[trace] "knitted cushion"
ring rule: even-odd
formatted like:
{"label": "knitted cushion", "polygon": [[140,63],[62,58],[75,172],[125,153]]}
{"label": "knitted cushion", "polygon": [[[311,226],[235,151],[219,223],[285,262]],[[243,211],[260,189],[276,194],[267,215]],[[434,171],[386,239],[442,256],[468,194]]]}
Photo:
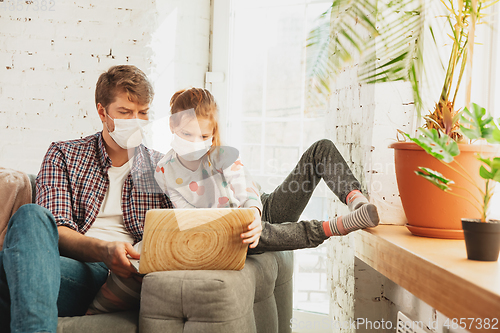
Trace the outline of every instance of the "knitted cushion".
{"label": "knitted cushion", "polygon": [[133,277],[129,278],[122,278],[111,272],[106,282],[102,287],[87,310],[87,315],[114,312],[139,308],[141,287],[142,282]]}

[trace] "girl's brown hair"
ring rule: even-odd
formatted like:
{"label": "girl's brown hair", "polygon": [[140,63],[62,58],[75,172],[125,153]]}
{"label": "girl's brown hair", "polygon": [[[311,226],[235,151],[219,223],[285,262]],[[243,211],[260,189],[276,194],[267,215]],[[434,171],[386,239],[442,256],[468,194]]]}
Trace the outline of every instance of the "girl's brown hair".
{"label": "girl's brown hair", "polygon": [[193,109],[196,117],[209,120],[213,127],[213,132],[212,147],[209,152],[210,153],[217,147],[221,146],[220,134],[218,124],[218,107],[212,94],[206,89],[198,88],[194,88],[185,89],[177,91],[172,97],[170,101],[171,112],[170,123],[175,127],[179,126],[183,115],[182,111]]}

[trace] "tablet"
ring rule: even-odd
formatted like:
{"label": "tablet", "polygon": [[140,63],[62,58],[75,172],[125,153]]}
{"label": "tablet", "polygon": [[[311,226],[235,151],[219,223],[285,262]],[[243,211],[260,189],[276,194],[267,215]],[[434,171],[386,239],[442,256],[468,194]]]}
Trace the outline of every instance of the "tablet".
{"label": "tablet", "polygon": [[207,209],[156,209],[150,210],[146,213],[141,253],[138,269],[140,274],[145,274],[157,271],[182,270],[240,270],[244,267],[248,246],[242,242],[241,233],[248,231],[248,225],[254,221],[254,211],[250,208],[209,208]]}

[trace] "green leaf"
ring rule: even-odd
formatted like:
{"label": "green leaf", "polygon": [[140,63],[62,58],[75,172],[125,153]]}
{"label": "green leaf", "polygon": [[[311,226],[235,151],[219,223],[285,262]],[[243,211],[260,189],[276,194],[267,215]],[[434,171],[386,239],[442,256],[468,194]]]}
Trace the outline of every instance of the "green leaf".
{"label": "green leaf", "polygon": [[478,160],[480,161],[490,168],[490,172],[483,166],[480,167],[480,176],[485,179],[491,179],[497,182],[500,182],[500,157],[496,157],[492,159],[488,158],[482,158],[481,156],[477,156]]}
{"label": "green leaf", "polygon": [[461,131],[467,138],[472,139],[470,140],[476,139],[480,137],[480,134],[475,130],[467,128],[462,125],[460,127]]}
{"label": "green leaf", "polygon": [[421,135],[417,138],[411,138],[408,134],[404,133],[409,139],[417,144],[422,148],[428,153],[439,160],[449,163],[453,161],[455,156],[459,155],[460,151],[459,150],[458,145],[455,141],[450,139],[446,134],[441,137],[436,129],[431,129],[431,130],[420,128]]}
{"label": "green leaf", "polygon": [[487,140],[489,141],[487,142],[494,144],[499,144],[500,142],[500,130],[497,125],[493,122],[492,121],[492,125],[493,129],[492,131],[491,138]]}
{"label": "green leaf", "polygon": [[454,184],[454,181],[450,180],[445,177],[440,173],[434,170],[427,168],[423,167],[419,167],[420,171],[414,171],[417,175],[421,176],[442,190],[446,191],[450,191],[452,190],[448,185]]}
{"label": "green leaf", "polygon": [[494,160],[493,161],[491,165],[492,169],[500,169],[500,157],[496,157],[492,159]]}
{"label": "green leaf", "polygon": [[465,136],[472,140],[479,139],[483,139],[492,140],[492,135],[494,131],[497,127],[493,120],[493,118],[487,114],[485,109],[474,103],[472,103],[472,113],[466,108],[464,108],[461,118],[461,122],[470,126],[468,127],[461,126],[461,130]]}
{"label": "green leaf", "polygon": [[481,156],[477,156],[477,159],[485,164],[489,166],[491,166],[492,161],[488,158],[482,158]]}
{"label": "green leaf", "polygon": [[480,176],[484,179],[492,179],[494,175],[490,172],[483,166],[481,166],[480,169]]}

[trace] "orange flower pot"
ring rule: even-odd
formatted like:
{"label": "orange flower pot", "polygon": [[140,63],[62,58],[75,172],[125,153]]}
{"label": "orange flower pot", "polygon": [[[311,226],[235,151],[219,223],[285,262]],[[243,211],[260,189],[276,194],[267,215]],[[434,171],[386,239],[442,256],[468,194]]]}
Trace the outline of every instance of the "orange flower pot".
{"label": "orange flower pot", "polygon": [[[457,187],[452,186],[453,192],[467,198],[474,203],[476,199],[482,200],[479,190],[469,181],[427,153],[414,142],[398,142],[390,145],[389,148],[394,148],[396,176],[400,195],[404,211],[408,222],[407,227],[414,235],[439,238],[458,239],[464,238],[461,222],[461,218],[480,218],[480,213],[473,204],[466,200],[443,191],[425,179],[415,174],[419,167],[426,167],[439,172],[445,177],[454,181]],[[459,144],[460,154],[454,158],[467,172],[472,178],[473,182],[483,188],[486,181],[479,176],[480,163],[476,157],[476,153],[480,153],[485,157],[493,157],[499,148],[491,145],[481,145]],[[450,165],[463,173],[463,171],[454,160]],[[480,204],[475,205],[480,208]]]}

